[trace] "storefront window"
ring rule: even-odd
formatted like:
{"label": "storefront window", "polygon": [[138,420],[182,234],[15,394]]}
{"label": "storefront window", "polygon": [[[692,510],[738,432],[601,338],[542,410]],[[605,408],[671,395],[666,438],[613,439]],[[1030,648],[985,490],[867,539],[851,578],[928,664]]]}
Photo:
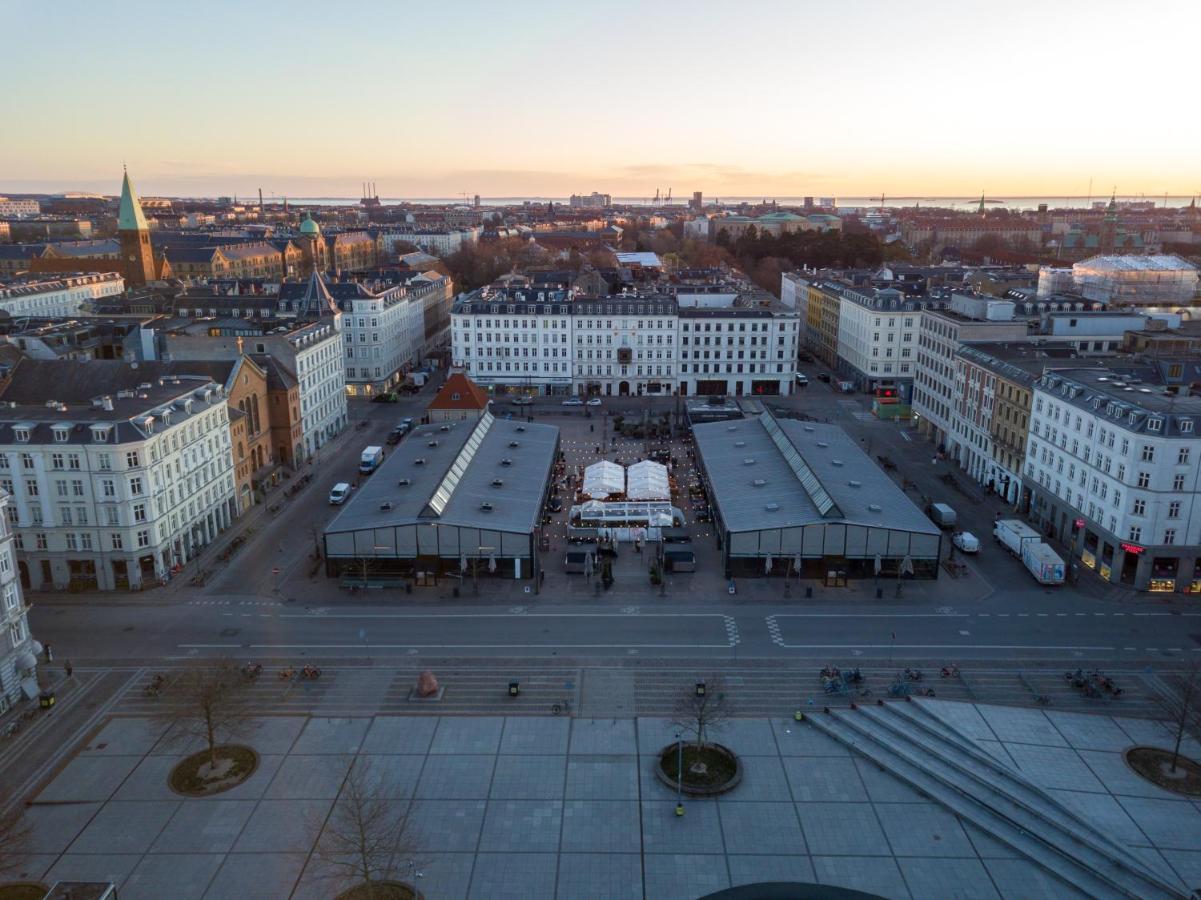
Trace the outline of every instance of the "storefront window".
{"label": "storefront window", "polygon": [[1152,559],[1152,569],[1149,589],[1153,592],[1174,592],[1176,583],[1176,578],[1179,565],[1179,559],[1175,557],[1157,557]]}

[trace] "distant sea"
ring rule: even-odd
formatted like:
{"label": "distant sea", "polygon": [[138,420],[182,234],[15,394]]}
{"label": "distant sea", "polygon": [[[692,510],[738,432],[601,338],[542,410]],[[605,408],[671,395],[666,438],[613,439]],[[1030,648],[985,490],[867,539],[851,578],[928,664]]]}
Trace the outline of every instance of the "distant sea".
{"label": "distant sea", "polygon": [[[1086,209],[1096,202],[1108,202],[1109,196],[1054,196],[986,197],[986,207],[1016,210],[1034,210],[1043,202],[1051,208],[1071,208]],[[978,208],[980,197],[885,196],[884,200],[885,207],[902,207],[925,206],[963,210]],[[766,197],[757,195],[746,197],[704,197],[706,206],[716,203],[726,206],[774,200],[782,206],[801,206],[804,197]],[[510,206],[524,203],[541,204],[568,204],[568,197],[481,197],[481,206]],[[1175,195],[1164,196],[1134,195],[1118,195],[1118,202],[1152,202],[1158,207],[1184,207],[1191,202],[1193,196]],[[470,204],[472,200],[461,197],[380,197],[383,204],[409,203],[437,205]],[[346,206],[358,203],[358,198],[340,197],[288,198],[289,205],[305,206]],[[840,208],[879,207],[880,197],[838,197],[835,205]],[[626,205],[645,205],[651,203],[651,197],[615,197],[614,203]],[[673,200],[673,206],[687,208],[687,198]],[[819,203],[822,198],[815,193],[812,200]]]}

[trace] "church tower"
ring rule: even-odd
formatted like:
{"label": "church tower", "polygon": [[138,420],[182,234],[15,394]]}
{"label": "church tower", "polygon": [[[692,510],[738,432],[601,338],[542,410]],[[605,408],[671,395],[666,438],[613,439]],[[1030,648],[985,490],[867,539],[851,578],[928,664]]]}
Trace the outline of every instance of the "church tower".
{"label": "church tower", "polygon": [[132,186],[127,170],[124,175],[118,218],[118,225],[123,275],[128,285],[143,285],[156,279],[156,270],[152,247],[149,236],[149,228],[141,207],[139,198]]}

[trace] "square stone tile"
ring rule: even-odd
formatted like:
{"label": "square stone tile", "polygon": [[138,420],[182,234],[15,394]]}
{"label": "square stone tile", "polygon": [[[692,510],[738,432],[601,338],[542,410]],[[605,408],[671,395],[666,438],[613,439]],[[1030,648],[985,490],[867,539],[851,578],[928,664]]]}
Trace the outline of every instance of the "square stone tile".
{"label": "square stone tile", "polygon": [[794,799],[799,802],[820,801],[862,802],[869,800],[854,761],[848,757],[787,757],[783,764]]}
{"label": "square stone tile", "polygon": [[725,857],[720,855],[680,854],[655,854],[644,857],[644,885],[646,897],[658,900],[691,900],[727,888],[730,882]]}
{"label": "square stone tile", "polygon": [[140,718],[113,718],[95,735],[90,739],[85,747],[80,751],[80,755],[142,755],[148,753],[162,737],[168,727],[166,723],[159,720]]}
{"label": "square stone tile", "polygon": [[559,800],[563,798],[567,761],[568,757],[564,755],[543,756],[539,755],[521,755],[511,756],[502,754],[496,758],[496,764],[492,780],[490,795],[491,799],[526,799],[530,800],[549,799]]}
{"label": "square stone tile", "polygon": [[640,856],[636,854],[604,853],[565,853],[560,854],[556,900],[643,900],[642,865]]}
{"label": "square stone tile", "polygon": [[564,717],[512,716],[505,718],[500,746],[500,753],[512,755],[519,754],[566,754],[572,719]]}
{"label": "square stone tile", "polygon": [[133,870],[141,858],[139,854],[114,854],[110,853],[94,854],[67,853],[59,858],[46,874],[44,882],[51,885],[59,881],[78,881],[111,882],[117,886],[119,894],[125,880]]}
{"label": "square stone tile", "polygon": [[365,766],[369,789],[374,793],[388,799],[407,799],[413,797],[426,759],[424,755],[361,755],[356,757],[355,766]]}
{"label": "square stone tile", "polygon": [[222,802],[236,800],[259,799],[263,797],[286,757],[278,755],[260,756],[258,767],[247,781],[231,789],[204,799],[200,802]]}
{"label": "square stone tile", "polygon": [[1120,752],[1133,745],[1129,736],[1109,717],[1096,715],[1046,710],[1045,715],[1073,749]]}
{"label": "square stone tile", "polygon": [[[966,822],[961,821],[961,825],[968,836],[978,856],[982,859],[1017,859],[1024,857],[1007,844],[990,834]],[[1096,796],[1094,795],[1081,795],[1085,796]]]}
{"label": "square stone tile", "polygon": [[557,866],[557,855],[553,853],[481,853],[476,856],[469,894],[470,900],[530,900],[534,898],[550,898],[554,896]]}
{"label": "square stone tile", "polygon": [[[672,801],[673,807],[676,796],[676,789],[665,784],[657,778],[658,757],[645,755],[640,758],[639,774],[639,787],[641,799],[645,801]],[[694,803],[707,804],[716,802],[716,798],[692,798]]]}
{"label": "square stone tile", "polygon": [[107,803],[92,820],[70,847],[70,852],[74,854],[140,854],[146,852],[175,812],[181,801],[114,801]]}
{"label": "square stone tile", "polygon": [[422,853],[422,862],[419,870],[421,877],[418,881],[418,886],[428,900],[466,900],[468,894],[475,858],[474,853]]}
{"label": "square stone tile", "polygon": [[112,756],[98,755],[73,758],[37,798],[39,802],[76,802],[103,801],[109,799],[125,779],[141,761],[140,756]]}
{"label": "square stone tile", "polygon": [[1019,744],[1008,744],[1007,749],[1023,774],[1035,784],[1043,787],[1066,790],[1103,792],[1105,788],[1074,749],[1068,748],[1047,747]]}
{"label": "square stone tile", "polygon": [[756,756],[777,756],[779,752],[770,720],[758,718],[730,718],[723,723],[720,729],[714,731],[711,739],[732,749],[741,757]]}
{"label": "square stone tile", "polygon": [[56,856],[65,850],[85,828],[101,808],[101,803],[64,803],[60,804],[33,805],[24,810],[22,818],[31,831],[27,852],[34,854],[52,854]]}
{"label": "square stone tile", "polygon": [[418,800],[410,806],[409,821],[415,833],[415,839],[423,852],[475,852],[478,845],[486,807],[486,801],[440,801]]}
{"label": "square stone tile", "polygon": [[1009,752],[1006,745],[999,741],[993,740],[976,740],[977,746],[995,760],[1011,770],[1018,771],[1018,766]]}
{"label": "square stone tile", "polygon": [[204,900],[277,900],[290,895],[305,864],[306,857],[304,853],[257,853],[235,853],[227,855],[204,896]]}
{"label": "square stone tile", "polygon": [[1178,875],[1184,884],[1193,888],[1201,887],[1201,852],[1193,851],[1184,851],[1166,850],[1161,853]]}
{"label": "square stone tile", "polygon": [[169,788],[168,779],[170,771],[183,757],[150,755],[145,757],[122,783],[113,796],[113,800],[126,801],[177,800],[181,797]]}
{"label": "square stone tile", "polygon": [[290,753],[299,755],[352,754],[357,752],[371,723],[369,718],[325,718],[311,718],[293,745]]}
{"label": "square stone tile", "polygon": [[1155,785],[1133,772],[1129,767],[1120,753],[1093,751],[1080,751],[1080,755],[1097,778],[1112,795],[1144,797],[1169,800],[1180,799],[1179,795],[1173,794]]}
{"label": "square stone tile", "polygon": [[1026,859],[989,859],[983,863],[1004,900],[1087,900],[1088,896],[1053,876],[1040,866]]}
{"label": "square stone tile", "polygon": [[268,799],[334,799],[338,794],[345,779],[353,757],[348,755],[302,755],[292,754],[284,759],[264,796]]}
{"label": "square stone tile", "polygon": [[[269,716],[248,721],[236,739],[240,742],[249,744],[261,755],[285,755],[290,751],[295,740],[308,721],[308,717],[278,716]],[[166,755],[185,756],[204,747],[204,742],[200,736],[193,733],[194,729],[176,727],[167,731],[150,752],[156,755]]]}
{"label": "square stone tile", "polygon": [[732,797],[740,801],[763,801],[792,802],[791,791],[779,756],[739,756],[743,774],[742,780]]}
{"label": "square stone tile", "polygon": [[[896,856],[951,857],[977,857],[974,848],[964,832],[956,816],[944,808],[934,804],[897,804],[877,803],[875,808],[881,827]],[[931,896],[914,891],[922,896]]]}
{"label": "square stone tile", "polygon": [[424,754],[428,752],[438,721],[438,716],[377,716],[372,720],[359,752],[371,754]]}
{"label": "square stone tile", "polygon": [[684,799],[685,815],[678,818],[675,813],[675,797],[670,800],[641,803],[643,854],[676,854],[691,850],[704,854],[721,854],[725,852],[717,806],[715,802],[696,802],[688,799]]}
{"label": "square stone tile", "polygon": [[229,851],[253,812],[256,804],[253,800],[219,803],[201,803],[183,802],[154,842],[151,849],[155,854],[220,854]]}
{"label": "square stone tile", "polygon": [[[1131,744],[1159,746],[1163,746],[1173,736],[1165,725],[1158,721],[1146,719],[1135,719],[1115,717],[1111,719],[1130,739]],[[1171,744],[1166,745],[1170,750]]]}
{"label": "square stone tile", "polygon": [[919,898],[938,897],[947,900],[999,900],[999,896],[984,865],[978,859],[936,859],[905,858],[896,860],[912,894]]}
{"label": "square stone tile", "polygon": [[421,799],[483,799],[489,796],[495,757],[490,755],[431,756],[425,762],[415,796]]}
{"label": "square stone tile", "polygon": [[662,717],[641,717],[636,720],[636,728],[640,755],[650,755],[675,740],[674,734],[680,729],[668,718]]}
{"label": "square stone tile", "polygon": [[806,722],[797,722],[790,718],[770,720],[780,754],[785,757],[850,757],[850,751],[843,745]]}
{"label": "square stone tile", "polygon": [[811,854],[834,856],[850,852],[880,854],[890,853],[889,844],[885,838],[871,804],[865,803],[818,803],[796,803],[796,810]]}
{"label": "square stone tile", "polygon": [[[821,884],[843,887],[897,900],[909,900],[911,895],[893,856],[816,856],[811,857],[817,880]],[[924,895],[916,895],[915,900],[935,900]]]}
{"label": "square stone tile", "polygon": [[57,862],[60,854],[26,854],[13,858],[13,868],[6,872],[4,877],[7,881],[18,882],[41,882],[45,873]]}
{"label": "square stone tile", "polygon": [[883,770],[872,761],[862,758],[855,758],[855,764],[870,800],[880,802],[925,802],[925,798],[914,788],[899,778]]}
{"label": "square stone tile", "polygon": [[638,800],[638,758],[631,756],[572,756],[567,759],[566,799],[579,799]]}
{"label": "square stone tile", "polygon": [[494,800],[488,803],[480,843],[480,851],[485,852],[508,852],[519,853],[557,852],[562,822],[562,801]]}
{"label": "square stone tile", "polygon": [[564,853],[637,853],[641,850],[639,811],[638,802],[631,801],[569,800],[563,804],[563,821],[561,849]]}
{"label": "square stone tile", "polygon": [[998,737],[979,710],[977,706],[970,703],[951,701],[920,699],[915,701],[925,710],[931,713],[965,737],[974,740],[994,740]]}
{"label": "square stone tile", "polygon": [[437,728],[429,752],[433,754],[494,754],[498,751],[504,723],[503,717],[475,716],[446,716],[439,718]]}
{"label": "square stone tile", "polygon": [[120,900],[161,900],[167,896],[175,900],[200,900],[225,858],[220,854],[184,854],[163,853],[145,855],[120,887]]}
{"label": "square stone tile", "polygon": [[260,800],[232,847],[235,853],[271,854],[276,853],[309,852],[333,803],[328,800],[311,799],[307,800]]}
{"label": "square stone tile", "polygon": [[808,853],[793,804],[789,802],[744,802],[722,799],[717,804],[727,853],[749,854],[756,852],[787,855]]}
{"label": "square stone tile", "polygon": [[786,882],[813,883],[815,879],[814,869],[809,857],[801,855],[727,855],[731,886],[767,882]]}
{"label": "square stone tile", "polygon": [[637,750],[633,719],[585,719],[577,718],[572,721],[569,754],[635,754]]}
{"label": "square stone tile", "polygon": [[1183,801],[1128,797],[1119,797],[1118,801],[1155,847],[1160,849],[1201,851],[1201,812],[1191,803]]}
{"label": "square stone tile", "polygon": [[1023,743],[1049,746],[1068,747],[1067,742],[1040,709],[994,706],[981,704],[976,707],[993,731],[996,738],[1004,743]]}

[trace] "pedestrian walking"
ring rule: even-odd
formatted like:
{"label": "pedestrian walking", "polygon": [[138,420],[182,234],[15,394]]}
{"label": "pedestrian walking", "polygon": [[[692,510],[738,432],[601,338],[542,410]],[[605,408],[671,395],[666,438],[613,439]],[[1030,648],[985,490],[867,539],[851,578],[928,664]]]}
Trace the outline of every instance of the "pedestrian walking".
{"label": "pedestrian walking", "polygon": [[52,648],[50,643],[46,643],[44,646],[45,661],[49,663],[53,661],[53,657]]}
{"label": "pedestrian walking", "polygon": [[73,670],[73,666],[69,658],[64,664],[64,670],[67,678],[70,679],[72,676]]}

